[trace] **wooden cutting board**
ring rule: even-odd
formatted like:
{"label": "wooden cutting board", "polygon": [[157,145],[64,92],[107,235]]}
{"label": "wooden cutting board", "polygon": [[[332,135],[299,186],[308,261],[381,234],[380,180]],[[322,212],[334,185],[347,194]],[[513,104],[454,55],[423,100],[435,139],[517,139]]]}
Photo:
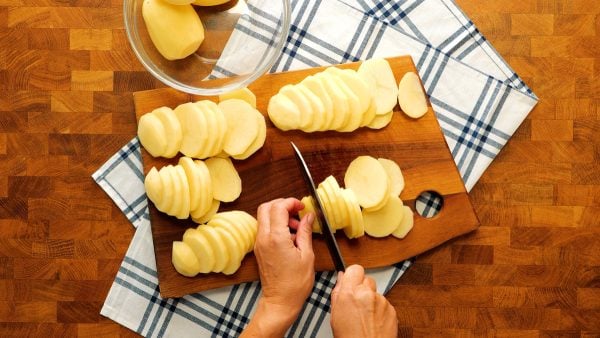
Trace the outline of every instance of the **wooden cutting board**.
{"label": "wooden cutting board", "polygon": [[[406,186],[400,198],[415,211],[415,200],[421,192],[433,190],[444,197],[442,212],[427,220],[415,213],[414,229],[402,240],[391,237],[379,239],[366,236],[350,241],[340,232],[335,236],[347,264],[360,264],[367,268],[388,266],[427,251],[453,238],[476,229],[479,224],[460,176],[430,105],[429,111],[423,118],[416,120],[409,118],[396,107],[392,122],[382,130],[363,128],[351,133],[325,132],[307,134],[299,131],[282,132],[274,127],[267,118],[267,138],[264,147],[247,160],[233,161],[242,179],[243,191],[239,199],[233,203],[221,204],[221,210],[244,210],[255,216],[257,208],[261,203],[282,197],[302,197],[309,194],[296,163],[289,142],[294,141],[302,152],[309,166],[315,182],[320,182],[329,175],[334,175],[342,187],[344,173],[351,160],[360,155],[389,158],[397,162],[402,169]],[[253,254],[247,255],[238,271],[230,276],[214,273],[188,278],[177,273],[171,262],[172,241],[180,240],[185,230],[196,225],[190,220],[181,221],[160,212],[149,202],[152,231],[161,297],[178,297],[191,293],[259,279],[256,260]],[[305,70],[265,75],[248,87],[257,95],[257,107],[265,116],[269,99],[285,84],[297,83],[307,76],[319,72],[324,68],[314,68]],[[161,106],[175,107],[181,103],[202,99],[208,99],[216,101],[217,97],[198,97],[165,88],[133,93],[137,118],[146,113]],[[321,235],[314,235],[315,266],[318,271],[333,270],[333,264]],[[412,59],[406,56],[388,59],[398,82],[407,71],[416,71]],[[170,163],[175,164],[177,159],[154,158],[142,149],[145,174],[154,166],[159,168]],[[339,66],[345,68],[358,68],[357,63]]]}

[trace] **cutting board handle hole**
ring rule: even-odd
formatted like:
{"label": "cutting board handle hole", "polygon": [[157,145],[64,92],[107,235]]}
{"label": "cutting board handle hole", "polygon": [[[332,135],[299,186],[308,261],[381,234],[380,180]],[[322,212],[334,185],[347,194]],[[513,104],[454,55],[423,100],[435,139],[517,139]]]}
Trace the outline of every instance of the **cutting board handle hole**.
{"label": "cutting board handle hole", "polygon": [[433,190],[429,190],[423,192],[419,194],[415,201],[415,209],[417,213],[421,216],[425,218],[431,218],[435,216],[442,210],[444,202],[443,196],[439,193]]}

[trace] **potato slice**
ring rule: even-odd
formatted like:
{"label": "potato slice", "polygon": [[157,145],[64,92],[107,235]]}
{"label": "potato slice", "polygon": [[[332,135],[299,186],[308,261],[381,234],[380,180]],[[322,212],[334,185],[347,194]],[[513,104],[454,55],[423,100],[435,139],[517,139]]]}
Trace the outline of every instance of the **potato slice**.
{"label": "potato slice", "polygon": [[374,58],[362,62],[357,72],[367,83],[370,88],[375,88],[375,99],[377,108],[376,115],[384,115],[393,110],[396,105],[398,93],[398,86],[389,62],[387,60],[380,58]]}
{"label": "potato slice", "polygon": [[168,175],[170,175],[173,188],[173,192],[172,203],[171,208],[164,212],[171,216],[176,216],[181,208],[182,204],[183,191],[184,187],[182,186],[183,182],[180,178],[179,173],[177,169],[178,165],[169,167]]}
{"label": "potato slice", "polygon": [[242,189],[241,179],[231,160],[227,158],[227,159],[214,157],[204,161],[207,167],[211,177],[213,197],[218,200],[224,202],[231,202],[235,200],[240,196]]}
{"label": "potato slice", "polygon": [[412,210],[407,206],[402,206],[403,215],[402,220],[396,229],[392,233],[393,236],[402,239],[412,230],[414,223],[414,215]]}
{"label": "potato slice", "polygon": [[312,232],[315,233],[322,233],[320,221],[319,220],[316,216],[316,209],[315,202],[312,196],[306,196],[301,199],[301,201],[304,206],[304,208],[298,212],[298,217],[302,218],[307,214],[311,212],[315,215],[315,218],[312,225]]}
{"label": "potato slice", "polygon": [[[328,222],[331,227],[331,231],[334,232],[336,231],[336,224],[339,217],[336,213],[336,209],[334,209],[329,197],[325,191],[322,187],[317,187],[316,191],[322,205],[324,214]],[[315,204],[316,207],[316,201]]]}
{"label": "potato slice", "polygon": [[212,247],[208,241],[203,233],[193,228],[191,228],[186,230],[183,236],[183,242],[189,245],[192,250],[196,256],[198,260],[199,264],[199,273],[208,273],[212,271],[215,265],[215,256],[214,251]]}
{"label": "potato slice", "polygon": [[229,232],[224,229],[220,227],[215,227],[214,229],[219,235],[224,240],[225,246],[229,252],[229,259],[226,265],[221,272],[226,275],[230,275],[234,273],[238,270],[241,265],[242,260],[245,254],[245,252],[242,247]]}
{"label": "potato slice", "polygon": [[[204,29],[199,17],[191,5],[174,5],[161,0],[145,0],[142,4],[142,15],[149,35],[154,45],[161,55],[168,60],[182,59],[194,53],[199,47],[204,39]],[[181,0],[171,0],[179,2]]]}
{"label": "potato slice", "polygon": [[258,223],[257,219],[251,215],[246,212],[238,210],[233,210],[235,211],[231,211],[231,214],[238,218],[242,224],[248,228],[253,234],[254,240],[257,234],[258,224]]}
{"label": "potato slice", "polygon": [[376,206],[388,197],[388,179],[386,171],[380,163],[374,158],[370,156],[359,156],[351,162],[346,171],[344,179],[345,187],[353,190],[361,206],[367,208]]}
{"label": "potato slice", "polygon": [[239,99],[249,103],[252,107],[256,109],[256,96],[251,90],[246,87],[219,95],[219,102],[221,102],[230,99]]}
{"label": "potato slice", "polygon": [[301,130],[308,132],[312,132],[316,131],[324,124],[325,114],[325,108],[321,100],[311,91],[307,87],[302,84],[299,84],[295,86],[302,95],[308,100],[311,106],[312,112],[311,120],[306,127]]}
{"label": "potato slice", "polygon": [[220,201],[213,199],[209,209],[202,215],[198,217],[194,217],[192,214],[192,219],[195,223],[202,224],[206,223],[217,213],[220,206]]}
{"label": "potato slice", "polygon": [[152,114],[156,115],[161,122],[164,128],[167,141],[167,146],[165,151],[162,156],[167,158],[171,158],[178,154],[179,150],[181,146],[182,136],[182,129],[180,124],[172,109],[168,107],[161,107],[153,110]]}
{"label": "potato slice", "polygon": [[196,157],[196,155],[201,153],[206,147],[208,142],[207,121],[205,115],[198,105],[191,102],[179,105],[175,108],[174,112],[178,119],[182,127],[183,136],[180,151],[183,155],[190,157]]}
{"label": "potato slice", "polygon": [[372,237],[385,237],[391,234],[400,224],[404,215],[403,204],[398,196],[390,195],[388,199],[388,203],[382,208],[376,211],[371,212],[364,210],[362,212],[364,223],[365,232]]}
{"label": "potato slice", "polygon": [[239,233],[243,239],[243,241],[245,248],[245,252],[247,253],[253,250],[255,239],[255,235],[247,221],[246,221],[233,211],[229,211],[227,212],[222,212],[215,215],[212,220],[218,220]]}
{"label": "potato slice", "polygon": [[348,116],[347,116],[344,124],[335,130],[342,132],[350,132],[355,130],[359,127],[362,120],[362,113],[358,96],[353,92],[341,78],[332,75],[333,80],[343,92],[345,96],[348,103]]}
{"label": "potato slice", "polygon": [[390,189],[390,194],[394,195],[399,196],[404,188],[405,184],[403,175],[401,170],[398,164],[394,161],[388,159],[382,158],[377,159],[385,170],[387,174],[389,179]]}
{"label": "potato slice", "polygon": [[157,206],[162,204],[163,190],[162,181],[158,170],[153,166],[146,175],[144,182],[145,189],[147,197]]}
{"label": "potato slice", "polygon": [[313,108],[310,101],[298,87],[294,85],[289,84],[282,87],[279,91],[279,93],[287,97],[299,108],[300,116],[298,129],[304,130],[312,123],[314,114]]}
{"label": "potato slice", "polygon": [[166,153],[168,142],[165,129],[159,118],[155,115],[151,113],[148,113],[141,116],[139,120],[137,134],[141,144],[153,157],[157,157],[162,156]]}
{"label": "potato slice", "polygon": [[345,125],[349,119],[349,114],[350,108],[348,100],[343,90],[338,87],[336,82],[331,74],[319,73],[314,76],[321,81],[325,88],[333,103],[333,117],[328,129],[331,130],[337,130]]}
{"label": "potato slice", "polygon": [[390,112],[384,115],[376,115],[373,119],[367,126],[368,128],[373,129],[381,129],[387,126],[391,121],[394,114],[394,113],[395,112],[391,111]]}
{"label": "potato slice", "polygon": [[208,242],[213,250],[215,259],[215,264],[212,271],[215,272],[221,272],[226,267],[229,262],[230,258],[230,252],[226,245],[224,240],[221,235],[217,232],[215,228],[206,225],[202,225],[197,227],[197,231],[201,232]]}
{"label": "potato slice", "polygon": [[243,234],[239,232],[237,228],[231,225],[230,221],[225,218],[219,217],[215,217],[210,220],[206,225],[216,228],[220,228],[225,230],[228,234],[228,236],[233,238],[237,243],[240,248],[242,248],[243,253],[245,253],[248,247],[248,243],[245,238]]}
{"label": "potato slice", "polygon": [[172,165],[167,166],[163,167],[159,170],[159,175],[161,180],[161,184],[163,188],[162,192],[161,203],[155,205],[159,211],[163,212],[168,214],[168,211],[171,210],[174,202],[175,190],[174,188],[175,184],[173,181],[174,176],[170,173],[174,169]]}
{"label": "potato slice", "polygon": [[174,241],[172,248],[172,262],[177,272],[187,277],[192,277],[196,275],[200,272],[201,265],[191,247],[187,243],[180,241]]}
{"label": "potato slice", "polygon": [[196,219],[200,218],[206,214],[211,207],[213,199],[212,180],[209,170],[204,161],[199,160],[195,160],[194,163],[196,166],[199,182],[199,186],[202,188],[198,196],[198,204],[196,208],[190,211],[191,217]]}
{"label": "potato slice", "polygon": [[331,224],[336,230],[341,229],[347,225],[349,221],[349,216],[344,204],[343,198],[341,193],[341,189],[338,184],[336,179],[330,174],[320,185],[325,191],[334,210],[334,214],[336,218],[335,224]]}
{"label": "potato slice", "polygon": [[204,159],[213,156],[221,151],[220,146],[218,143],[221,137],[220,133],[221,131],[217,115],[221,114],[220,110],[214,102],[207,100],[198,101],[193,104],[197,106],[202,113],[206,122],[206,128],[204,132],[206,133],[206,142],[202,148],[192,157]]}
{"label": "potato slice", "polygon": [[349,226],[344,227],[343,231],[349,239],[357,238],[364,235],[364,222],[359,203],[353,191],[349,189],[343,189],[342,192],[350,218],[350,222]]}
{"label": "potato slice", "polygon": [[201,184],[202,184],[199,169],[198,167],[191,158],[183,156],[184,157],[180,157],[178,164],[182,167],[185,173],[189,187],[190,210],[194,210],[198,208],[200,201],[200,196],[203,192]]}
{"label": "potato slice", "polygon": [[272,123],[279,129],[283,131],[291,130],[299,128],[301,115],[299,107],[290,99],[285,95],[278,93],[270,98],[267,110],[268,115]]}
{"label": "potato slice", "polygon": [[331,124],[334,116],[332,99],[326,90],[321,80],[314,76],[310,75],[304,79],[300,84],[304,86],[308,89],[318,97],[322,103],[324,108],[322,121],[317,119],[317,130],[322,131],[327,130]]}
{"label": "potato slice", "polygon": [[[363,127],[370,125],[375,118],[376,116],[376,104],[374,98],[372,98],[369,106],[367,110],[363,113],[363,117],[360,126]],[[381,115],[384,116],[388,116],[386,115]],[[390,116],[391,117],[391,113]],[[391,122],[391,118],[390,119]]]}
{"label": "potato slice", "polygon": [[[180,203],[178,204],[174,204],[173,215],[174,216],[179,219],[187,219],[190,214],[190,190],[186,175],[184,170],[182,166],[178,165],[174,167],[175,169],[176,178],[179,182],[179,191],[176,190],[175,194],[179,194],[179,199],[175,199],[174,203]],[[177,190],[177,183],[176,185],[175,185]]]}
{"label": "potato slice", "polygon": [[252,144],[259,134],[259,125],[256,116],[260,113],[250,106],[247,102],[237,99],[230,99],[219,103],[219,107],[226,118],[228,129],[223,147],[224,151],[233,156],[243,154]]}
{"label": "potato slice", "polygon": [[258,130],[258,134],[256,138],[253,142],[246,150],[246,151],[241,154],[237,155],[232,155],[232,158],[239,160],[244,160],[251,156],[257,151],[263,147],[266,140],[267,131],[265,119],[262,114],[256,114],[256,122],[259,128]]}
{"label": "potato slice", "polygon": [[408,116],[415,119],[423,116],[428,110],[427,101],[418,75],[413,72],[406,72],[402,78],[398,86],[398,102],[403,112]]}
{"label": "potato slice", "polygon": [[358,98],[361,115],[369,108],[371,101],[375,95],[374,88],[368,86],[367,82],[360,76],[359,76],[355,70],[349,69],[344,69],[344,70],[334,67],[329,67],[324,71],[329,72],[341,79],[356,96]]}

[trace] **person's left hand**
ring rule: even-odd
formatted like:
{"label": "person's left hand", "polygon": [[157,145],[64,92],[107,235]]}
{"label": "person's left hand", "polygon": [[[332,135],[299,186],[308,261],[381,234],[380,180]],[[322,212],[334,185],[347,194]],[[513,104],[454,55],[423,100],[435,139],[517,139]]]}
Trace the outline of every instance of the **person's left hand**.
{"label": "person's left hand", "polygon": [[[258,302],[256,311],[251,321],[242,334],[242,337],[281,337],[292,324],[298,315],[314,284],[314,253],[312,247],[312,223],[314,219],[314,214],[310,213],[306,215],[299,221],[291,217],[304,207],[300,201],[294,198],[275,200],[261,205],[258,209],[258,230],[254,250],[258,265],[262,291],[262,295]],[[296,229],[296,234],[291,233],[290,229]]]}
{"label": "person's left hand", "polygon": [[[258,263],[263,297],[266,302],[280,306],[286,307],[288,311],[299,312],[304,302],[308,296],[314,284],[314,253],[312,247],[312,223],[314,216],[311,212],[299,222],[289,216],[304,208],[302,203],[294,198],[275,200],[261,205],[258,209],[258,232],[254,250]],[[290,228],[297,229],[296,235],[290,232]]]}

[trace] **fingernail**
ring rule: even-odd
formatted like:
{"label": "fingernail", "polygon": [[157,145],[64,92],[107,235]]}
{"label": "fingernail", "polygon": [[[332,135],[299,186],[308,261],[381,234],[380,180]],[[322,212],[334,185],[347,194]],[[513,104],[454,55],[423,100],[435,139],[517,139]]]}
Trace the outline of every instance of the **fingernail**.
{"label": "fingernail", "polygon": [[315,214],[312,212],[311,212],[307,214],[307,221],[309,225],[312,225],[314,221],[315,217]]}

